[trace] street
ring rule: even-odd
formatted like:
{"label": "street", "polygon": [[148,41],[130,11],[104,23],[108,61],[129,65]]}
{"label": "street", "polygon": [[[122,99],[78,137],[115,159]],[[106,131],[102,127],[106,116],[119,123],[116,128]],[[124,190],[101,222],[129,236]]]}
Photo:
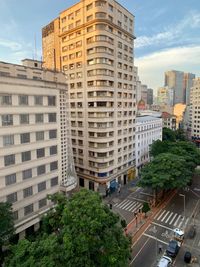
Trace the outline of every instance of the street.
{"label": "street", "polygon": [[[194,185],[192,188],[180,191],[170,200],[165,207],[159,210],[147,226],[145,231],[141,232],[140,236],[132,246],[132,258],[129,266],[140,267],[156,267],[157,263],[164,252],[170,240],[173,236],[173,228],[179,228],[185,231],[185,238],[182,246],[172,266],[180,267],[187,266],[184,262],[184,253],[189,250],[194,258],[195,257],[200,260],[200,195],[198,191],[199,187]],[[113,198],[113,210],[126,220],[128,224],[133,220],[136,215],[137,218],[134,223],[135,231],[140,232],[139,226],[143,219],[140,212],[139,212],[142,207],[144,202],[149,201],[151,198],[150,194],[145,194],[142,188],[137,188],[134,192],[130,193],[127,197],[117,196]],[[192,238],[189,237],[189,233],[190,229],[194,224],[196,228],[196,235]],[[162,245],[162,253],[159,254],[159,246]],[[199,264],[195,265],[193,264],[194,267],[200,266]]]}

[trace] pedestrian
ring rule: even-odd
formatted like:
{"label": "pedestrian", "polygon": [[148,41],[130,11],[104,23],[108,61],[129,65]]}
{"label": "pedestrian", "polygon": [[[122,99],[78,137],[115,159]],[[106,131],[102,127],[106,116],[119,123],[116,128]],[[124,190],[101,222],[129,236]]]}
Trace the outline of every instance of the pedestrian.
{"label": "pedestrian", "polygon": [[120,195],[121,189],[121,184],[119,182],[118,187],[118,192]]}
{"label": "pedestrian", "polygon": [[108,195],[110,198],[111,195],[111,191],[109,187],[108,189]]}
{"label": "pedestrian", "polygon": [[162,245],[160,243],[158,249],[159,247],[159,254],[162,253]]}

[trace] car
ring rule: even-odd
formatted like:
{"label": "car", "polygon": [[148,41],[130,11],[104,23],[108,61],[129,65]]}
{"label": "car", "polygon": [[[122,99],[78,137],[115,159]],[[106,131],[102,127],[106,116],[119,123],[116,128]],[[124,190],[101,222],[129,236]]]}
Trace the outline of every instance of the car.
{"label": "car", "polygon": [[162,257],[159,262],[158,261],[157,267],[168,267],[172,265],[172,259],[169,257],[165,255],[163,256]]}
{"label": "car", "polygon": [[190,263],[191,261],[192,256],[190,252],[188,251],[186,251],[184,255],[184,262],[186,263]]}
{"label": "car", "polygon": [[179,246],[177,241],[175,240],[170,240],[168,246],[166,250],[166,252],[169,257],[174,257],[172,258],[176,257],[177,254],[179,250]]}

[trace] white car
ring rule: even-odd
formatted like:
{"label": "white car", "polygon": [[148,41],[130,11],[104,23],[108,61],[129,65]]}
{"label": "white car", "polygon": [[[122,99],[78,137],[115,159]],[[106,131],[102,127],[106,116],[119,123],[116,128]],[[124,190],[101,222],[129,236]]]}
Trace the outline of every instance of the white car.
{"label": "white car", "polygon": [[162,257],[159,262],[158,261],[157,267],[170,267],[172,263],[172,259],[169,257],[164,255],[163,257],[162,255]]}

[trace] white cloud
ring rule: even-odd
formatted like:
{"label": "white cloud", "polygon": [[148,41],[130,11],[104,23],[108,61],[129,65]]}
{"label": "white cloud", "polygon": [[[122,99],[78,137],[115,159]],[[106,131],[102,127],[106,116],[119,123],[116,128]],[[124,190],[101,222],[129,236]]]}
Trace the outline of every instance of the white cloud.
{"label": "white cloud", "polygon": [[4,39],[0,39],[0,48],[1,46],[3,47],[11,49],[11,51],[17,51],[22,49],[22,44],[20,44],[20,43],[9,40]]}
{"label": "white cloud", "polygon": [[[193,11],[188,13],[186,17],[177,24],[175,25],[169,25],[164,31],[151,36],[140,36],[136,39],[135,43],[135,47],[138,48],[155,45],[162,44],[166,44],[166,42],[169,44],[176,44],[177,42],[184,41],[185,39],[185,35],[187,31],[190,31],[190,29],[199,28],[200,26],[200,13],[196,12],[197,11]],[[199,42],[199,37],[198,40]]]}
{"label": "white cloud", "polygon": [[154,93],[156,93],[158,87],[163,86],[164,80],[164,72],[170,70],[176,70],[193,73],[199,76],[200,74],[199,64],[200,60],[200,46],[190,46],[186,47],[179,47],[168,49],[158,52],[157,52],[135,59],[135,65],[138,66],[139,74],[140,79],[143,84],[147,84],[149,87],[154,89]]}

